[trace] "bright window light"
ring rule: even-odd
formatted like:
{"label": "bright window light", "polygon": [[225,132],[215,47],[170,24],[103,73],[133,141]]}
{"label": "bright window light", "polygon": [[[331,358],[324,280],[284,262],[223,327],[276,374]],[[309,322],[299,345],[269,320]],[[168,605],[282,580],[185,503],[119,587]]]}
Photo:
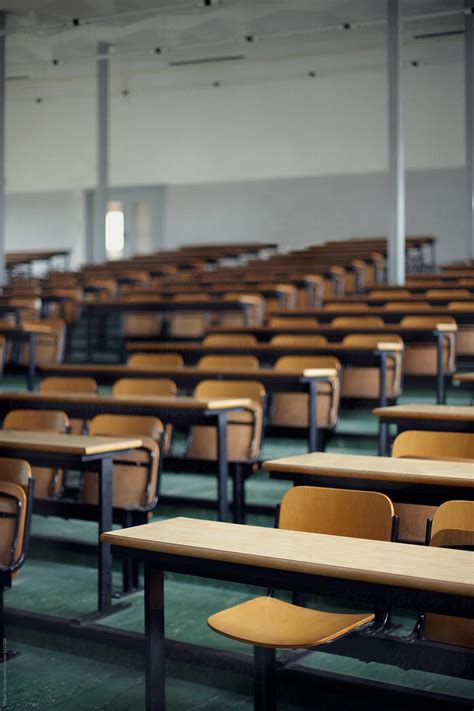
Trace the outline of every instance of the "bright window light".
{"label": "bright window light", "polygon": [[108,257],[114,259],[120,258],[123,254],[124,248],[124,212],[118,209],[112,209],[107,212],[106,219],[106,249]]}

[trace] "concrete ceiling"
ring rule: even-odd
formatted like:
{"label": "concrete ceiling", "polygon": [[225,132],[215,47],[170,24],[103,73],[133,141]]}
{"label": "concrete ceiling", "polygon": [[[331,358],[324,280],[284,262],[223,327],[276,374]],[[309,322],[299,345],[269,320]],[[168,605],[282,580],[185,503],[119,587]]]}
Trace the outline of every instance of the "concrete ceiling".
{"label": "concrete ceiling", "polygon": [[[0,5],[7,13],[7,73],[11,83],[64,82],[72,78],[86,78],[94,74],[97,42],[105,42],[111,45],[112,73],[123,81],[133,76],[153,73],[157,87],[175,88],[214,81],[271,80],[293,76],[295,72],[325,71],[349,63],[348,54],[364,56],[372,62],[386,50],[386,3],[382,0],[53,0],[0,0]],[[459,56],[462,44],[463,0],[404,0],[402,4],[406,61],[434,62]]]}

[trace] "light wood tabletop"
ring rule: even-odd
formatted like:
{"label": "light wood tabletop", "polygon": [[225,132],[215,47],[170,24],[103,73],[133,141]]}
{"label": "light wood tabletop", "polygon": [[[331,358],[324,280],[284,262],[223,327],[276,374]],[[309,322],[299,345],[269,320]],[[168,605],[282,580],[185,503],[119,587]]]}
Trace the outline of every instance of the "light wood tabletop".
{"label": "light wood tabletop", "polygon": [[415,418],[431,420],[461,421],[474,422],[474,407],[470,406],[436,405],[411,403],[404,405],[397,405],[385,407],[379,407],[372,410],[373,414],[379,417],[383,417],[397,419],[404,419]]}
{"label": "light wood tabletop", "polygon": [[68,454],[76,454],[82,456],[89,456],[138,448],[142,446],[142,440],[136,437],[132,438],[96,436],[86,436],[33,431],[0,430],[0,449],[13,448],[27,451],[48,452],[58,452]]}
{"label": "light wood tabletop", "polygon": [[474,462],[461,462],[372,456],[362,455],[322,453],[309,453],[271,460],[263,463],[263,469],[272,472],[284,472],[305,475],[325,475],[368,479],[376,481],[384,480],[401,482],[469,487],[474,488]]}
{"label": "light wood tabletop", "polygon": [[83,404],[116,405],[120,403],[139,406],[145,405],[167,408],[200,410],[204,411],[209,410],[245,409],[251,407],[251,400],[247,398],[218,398],[200,399],[189,396],[118,396],[87,393],[54,392],[50,393],[34,392],[1,392],[0,397],[0,402],[14,400],[18,402],[28,402],[68,404]]}
{"label": "light wood tabletop", "polygon": [[474,597],[474,569],[471,552],[361,539],[201,520],[181,517],[106,533],[101,536],[102,542],[117,546],[177,556],[184,556],[344,579],[405,587]]}

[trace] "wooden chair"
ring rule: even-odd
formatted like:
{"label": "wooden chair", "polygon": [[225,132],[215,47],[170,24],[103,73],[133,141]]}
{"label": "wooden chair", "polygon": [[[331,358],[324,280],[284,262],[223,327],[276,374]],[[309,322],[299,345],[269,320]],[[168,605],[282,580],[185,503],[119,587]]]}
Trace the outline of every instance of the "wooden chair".
{"label": "wooden chair", "polygon": [[[408,343],[405,349],[404,369],[404,373],[408,375],[426,375],[435,376],[437,373],[437,348],[434,342]],[[401,319],[400,325],[412,328],[431,328],[435,329],[439,323],[457,324],[455,320],[452,316],[406,316]],[[455,346],[456,342],[455,333],[446,333],[443,346],[443,367],[446,372],[453,372],[455,365]]]}
{"label": "wooden chair", "polygon": [[[176,385],[172,380],[165,378],[158,378],[154,379],[146,378],[142,379],[136,378],[122,378],[115,382],[112,388],[112,392],[114,396],[148,396],[175,395],[177,391]],[[173,426],[169,423],[165,428],[164,436],[161,441],[161,451],[163,456],[168,454],[171,446],[173,430]]]}
{"label": "wooden chair", "polygon": [[339,311],[342,309],[347,312],[364,312],[369,311],[369,305],[366,303],[361,302],[357,303],[328,303],[323,305],[323,310],[328,312]]}
{"label": "wooden chair", "polygon": [[[339,413],[340,397],[340,372],[341,368],[340,361],[334,356],[283,356],[276,361],[275,370],[286,371],[296,370],[300,371],[311,368],[335,368],[339,375],[324,382],[319,382],[317,386],[317,411],[316,415],[318,427],[329,430],[335,427]],[[308,428],[308,393],[291,393],[278,393],[273,396],[270,418],[270,425],[288,428]]]}
{"label": "wooden chair", "polygon": [[[9,430],[42,431],[46,432],[65,433],[69,430],[69,419],[65,412],[53,410],[36,410],[21,409],[9,411],[4,419],[3,428]],[[35,482],[35,498],[41,499],[48,498],[57,498],[62,492],[64,480],[64,472],[54,467],[33,467],[32,472]]]}
{"label": "wooden chair", "polygon": [[240,346],[255,346],[258,342],[255,336],[251,334],[208,334],[202,341],[202,345],[207,347],[208,346],[220,347],[233,346],[239,347]]}
{"label": "wooden chair", "polygon": [[[158,337],[161,333],[163,321],[162,317],[160,313],[143,312],[141,313],[137,312],[125,314],[123,321],[123,334],[125,338],[150,337]],[[142,302],[157,303],[158,308],[162,299],[156,295],[150,295],[128,294],[126,299],[130,302]]]}
{"label": "wooden chair", "polygon": [[281,334],[273,336],[270,341],[270,345],[277,347],[284,347],[288,346],[291,347],[316,348],[324,347],[329,343],[325,336],[317,334],[313,335],[300,334],[294,333],[296,334]]}
{"label": "wooden chair", "polygon": [[48,303],[47,313],[49,318],[63,318],[66,324],[69,326],[77,323],[79,316],[79,311],[78,306],[83,298],[83,290],[79,286],[65,287],[51,289],[49,293],[52,296],[71,297],[62,304],[54,302]]}
{"label": "wooden chair", "polygon": [[410,290],[406,289],[398,288],[393,289],[379,290],[373,290],[369,292],[369,296],[375,298],[389,298],[408,297],[412,295]]}
{"label": "wooden chair", "polygon": [[258,325],[262,323],[265,315],[265,300],[260,294],[235,292],[228,292],[222,295],[223,301],[245,301],[248,305],[248,322],[245,324],[244,315],[242,311],[237,312],[225,311],[216,314],[214,321],[215,325],[230,327],[236,327]]}
{"label": "wooden chair", "polygon": [[[399,434],[394,440],[392,450],[392,457],[398,457],[460,461],[474,460],[474,434],[436,431],[422,431],[408,430]],[[435,512],[435,507],[420,505],[395,503],[395,509],[400,518],[400,539],[418,542],[425,542],[427,521]]]}
{"label": "wooden chair", "polygon": [[[35,352],[36,360],[36,364],[44,366],[62,362],[64,356],[66,337],[66,324],[62,319],[48,318],[37,322],[50,327],[51,333],[36,336],[36,348]],[[29,343],[23,343],[21,347],[19,360],[20,364],[26,366],[29,362]],[[23,325],[33,324],[36,322],[29,322],[25,321]]]}
{"label": "wooden chair", "polygon": [[[429,545],[433,546],[466,548],[470,550],[474,550],[474,501],[450,501],[442,504],[435,512],[432,519]],[[474,647],[474,620],[451,616],[427,613],[421,621],[420,632],[424,639],[432,641],[472,648]]]}
{"label": "wooden chair", "polygon": [[[6,573],[10,573],[12,577],[16,577],[25,560],[29,535],[34,484],[29,463],[20,459],[0,458],[0,638],[6,641],[3,598],[6,587],[5,583],[7,579],[3,577]],[[3,662],[9,659],[16,654],[11,650],[3,650]]]}
{"label": "wooden chair", "polygon": [[[196,398],[249,398],[252,404],[246,410],[229,413],[227,421],[227,458],[229,465],[229,471],[233,484],[234,520],[239,523],[245,523],[245,479],[254,471],[261,449],[263,434],[263,416],[265,400],[265,387],[260,383],[252,380],[240,381],[203,380],[195,387],[194,394]],[[187,456],[194,459],[206,461],[217,461],[217,432],[215,427],[205,426],[192,426],[187,447]]]}
{"label": "wooden chair", "polygon": [[441,297],[442,298],[451,298],[455,299],[459,297],[464,297],[468,298],[472,296],[468,289],[459,288],[457,289],[428,289],[426,292],[426,296],[428,299],[431,298]]}
{"label": "wooden chair", "polygon": [[[168,327],[168,335],[172,338],[195,338],[202,337],[210,325],[210,319],[209,314],[200,309],[195,311],[178,312],[170,316]],[[209,301],[210,297],[208,293],[196,294],[183,294],[174,295],[171,300],[178,302]]]}
{"label": "wooden chair", "polygon": [[356,328],[360,329],[367,328],[384,327],[384,322],[382,318],[378,316],[370,316],[363,316],[359,317],[355,316],[343,316],[337,317],[331,320],[331,326],[337,328],[345,329],[346,328]]}
{"label": "wooden chair", "polygon": [[389,311],[417,311],[431,311],[433,307],[430,303],[417,301],[415,302],[411,302],[407,300],[406,302],[400,301],[402,302],[392,301],[388,302],[383,305],[384,310]]}
{"label": "wooden chair", "polygon": [[[267,596],[258,597],[213,615],[208,620],[208,624],[215,632],[239,641],[253,645],[255,688],[254,708],[260,711],[271,711],[275,708],[276,700],[275,686],[276,648],[309,649],[329,643],[351,632],[372,625],[377,628],[383,625],[373,612],[351,613],[338,613],[315,610],[281,601],[272,596],[270,592]],[[374,492],[299,486],[291,489],[284,495],[280,507],[278,527],[282,529],[387,541],[392,540],[395,520],[392,502],[385,495]]]}
{"label": "wooden chair", "polygon": [[180,367],[184,365],[184,358],[178,353],[137,353],[130,355],[127,361],[127,366],[136,369],[150,370],[157,369],[157,370],[162,369]]}
{"label": "wooden chair", "polygon": [[[474,326],[470,324],[463,324],[459,323],[456,341],[456,355],[474,357]],[[453,317],[456,318],[456,312],[461,311],[469,311],[473,313],[473,319],[474,317],[474,302],[453,301],[448,304],[447,308],[451,312]]]}
{"label": "wooden chair", "polygon": [[[45,393],[82,393],[97,394],[97,383],[94,378],[88,377],[47,377],[42,380],[39,385],[39,391]],[[85,434],[87,430],[87,420],[79,419],[70,419],[70,427],[69,431],[73,434]]]}
{"label": "wooden chair", "polygon": [[298,317],[290,318],[273,316],[269,320],[268,326],[272,328],[280,328],[285,331],[297,330],[301,328],[315,328],[320,325],[318,319],[311,317]]}
{"label": "wooden chair", "polygon": [[41,308],[41,299],[36,296],[13,296],[8,299],[8,303],[13,306],[21,306],[25,308],[21,313],[21,321],[23,322],[26,320],[35,321],[40,318]]}
{"label": "wooden chair", "polygon": [[197,367],[203,370],[216,371],[255,370],[259,369],[259,362],[257,357],[250,355],[207,355],[201,357],[198,362]]}
{"label": "wooden chair", "polygon": [[[136,436],[142,440],[142,447],[122,456],[119,460],[114,460],[112,480],[112,499],[114,508],[140,512],[148,515],[156,505],[158,497],[159,449],[158,444],[163,432],[163,424],[158,418],[150,416],[102,415],[95,416],[90,422],[89,435]],[[80,500],[84,503],[98,504],[98,481],[96,475],[85,472]]]}
{"label": "wooden chair", "polygon": [[[342,380],[342,397],[360,399],[371,399],[378,400],[380,396],[380,367],[371,368],[353,367],[347,367],[343,369]],[[384,334],[350,334],[342,339],[342,344],[355,349],[360,348],[371,348],[376,349],[379,343],[389,342],[398,344],[403,349],[403,340],[400,335]],[[386,389],[387,398],[395,400],[400,396],[402,380],[403,350],[387,358]]]}

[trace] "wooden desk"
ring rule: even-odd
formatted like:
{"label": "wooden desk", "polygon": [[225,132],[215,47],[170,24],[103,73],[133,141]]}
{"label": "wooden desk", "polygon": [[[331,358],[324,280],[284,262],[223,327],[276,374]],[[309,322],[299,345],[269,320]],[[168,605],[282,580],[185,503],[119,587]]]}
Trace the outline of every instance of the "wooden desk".
{"label": "wooden desk", "polygon": [[474,616],[474,575],[471,552],[375,541],[181,518],[170,520],[103,534],[102,542],[112,545],[113,554],[137,558],[145,563],[145,639],[147,700],[147,711],[165,711],[164,599],[164,571],[168,571],[294,591],[330,594],[348,601],[360,601],[365,605],[386,604],[389,594],[393,605],[418,611],[422,609],[465,617]]}
{"label": "wooden desk", "polygon": [[73,418],[88,420],[101,413],[137,415],[152,415],[161,419],[165,424],[184,425],[204,425],[217,427],[217,438],[218,510],[220,520],[228,521],[229,509],[227,488],[228,476],[227,445],[227,416],[229,412],[247,409],[251,403],[249,399],[197,399],[192,397],[158,396],[149,397],[141,396],[108,396],[91,394],[63,393],[38,393],[2,392],[0,396],[0,415],[2,419],[11,409],[38,409],[51,410],[60,409]]}
{"label": "wooden desk", "polygon": [[[114,458],[141,446],[143,442],[138,438],[125,438],[86,436],[27,431],[0,430],[0,456],[26,459],[32,466],[65,467],[95,471],[99,479],[99,534],[112,528],[112,462]],[[112,574],[110,550],[108,546],[98,546],[98,610],[103,613],[111,608]]]}
{"label": "wooden desk", "polygon": [[311,485],[364,490],[371,491],[376,490],[385,493],[393,500],[400,503],[417,503],[437,506],[446,501],[455,499],[472,500],[474,496],[474,464],[470,463],[344,454],[313,453],[288,457],[264,462],[263,469],[270,472],[271,478],[291,481],[296,485]]}
{"label": "wooden desk", "polygon": [[[86,320],[87,330],[87,361],[92,361],[93,350],[92,343],[93,334],[92,327],[92,319],[98,317],[110,317],[116,315],[122,319],[125,314],[138,313],[150,313],[158,315],[166,313],[193,312],[197,311],[208,312],[241,312],[244,324],[249,324],[250,309],[254,303],[253,298],[243,296],[232,301],[219,300],[207,301],[198,298],[192,301],[163,301],[158,299],[154,302],[146,301],[131,301],[127,299],[105,299],[98,301],[85,301],[81,303],[81,312]],[[121,336],[121,342],[120,353],[124,354],[124,340]],[[120,324],[120,333],[123,334],[123,324]],[[106,321],[102,321],[103,326],[106,327]]]}
{"label": "wooden desk", "polygon": [[48,335],[53,332],[50,326],[41,323],[35,324],[31,323],[20,327],[14,327],[0,328],[0,334],[4,335],[7,340],[22,341],[27,341],[29,346],[28,353],[27,384],[28,390],[32,391],[35,387],[36,367],[36,337],[43,335]]}
{"label": "wooden desk", "polygon": [[[100,383],[112,383],[121,378],[168,378],[174,381],[179,388],[187,391],[193,390],[200,381],[211,379],[221,380],[260,381],[269,393],[290,392],[302,392],[308,394],[308,451],[318,451],[322,445],[317,426],[317,383],[326,381],[337,376],[337,371],[332,368],[310,368],[302,370],[280,371],[270,368],[231,370],[207,370],[197,367],[154,368],[145,370],[126,366],[79,364],[61,364],[50,368],[43,368],[42,372],[46,374],[77,376],[91,375]],[[387,403],[386,396],[381,402]],[[385,378],[383,390],[385,393]]]}
{"label": "wooden desk", "polygon": [[447,335],[457,331],[456,324],[441,323],[435,328],[417,328],[402,326],[398,324],[387,324],[377,327],[335,327],[328,324],[311,327],[301,327],[293,328],[290,323],[288,327],[270,327],[266,326],[249,328],[241,327],[216,327],[209,329],[209,333],[242,334],[251,334],[256,336],[258,340],[268,341],[275,335],[291,333],[305,335],[323,335],[330,341],[337,341],[350,334],[383,334],[388,342],[392,334],[400,335],[405,343],[428,342],[432,341],[436,345],[437,351],[436,396],[437,403],[441,404],[445,402],[446,396],[445,378],[452,373],[447,373],[443,367],[443,348]]}
{"label": "wooden desk", "polygon": [[420,430],[462,432],[474,433],[474,407],[470,406],[427,405],[414,403],[405,405],[397,405],[381,408],[375,408],[372,413],[380,418],[381,428],[385,429],[385,454],[390,455],[390,446],[387,434],[389,424],[396,424],[398,433],[405,430]]}

